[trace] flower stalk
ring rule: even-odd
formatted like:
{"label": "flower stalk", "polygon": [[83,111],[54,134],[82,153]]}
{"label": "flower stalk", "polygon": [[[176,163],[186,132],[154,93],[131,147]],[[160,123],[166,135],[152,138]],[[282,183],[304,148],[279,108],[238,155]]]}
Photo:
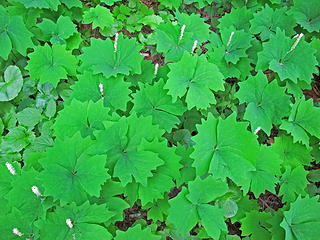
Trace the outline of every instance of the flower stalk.
{"label": "flower stalk", "polygon": [[38,197],[42,196],[42,195],[39,190],[37,186],[32,186],[31,188],[33,193]]}
{"label": "flower stalk", "polygon": [[8,163],[7,161],[6,164],[5,164],[7,168],[12,175],[16,175],[16,173],[14,167],[13,168],[12,164]]}

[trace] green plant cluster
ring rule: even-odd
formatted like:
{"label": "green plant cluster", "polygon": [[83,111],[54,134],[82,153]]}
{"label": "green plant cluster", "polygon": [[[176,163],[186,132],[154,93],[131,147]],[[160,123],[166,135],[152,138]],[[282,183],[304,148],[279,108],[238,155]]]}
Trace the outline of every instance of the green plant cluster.
{"label": "green plant cluster", "polygon": [[[155,240],[165,239],[182,240],[208,239],[223,240],[318,240],[320,235],[319,171],[320,149],[320,108],[315,92],[319,83],[320,41],[320,0],[166,0],[150,1],[128,0],[0,0],[0,239],[49,240],[126,240],[130,239]],[[278,201],[278,206],[270,205],[266,195]],[[311,97],[305,93],[307,89],[315,94]],[[138,209],[134,214],[127,210]],[[239,225],[237,232],[231,229]]]}

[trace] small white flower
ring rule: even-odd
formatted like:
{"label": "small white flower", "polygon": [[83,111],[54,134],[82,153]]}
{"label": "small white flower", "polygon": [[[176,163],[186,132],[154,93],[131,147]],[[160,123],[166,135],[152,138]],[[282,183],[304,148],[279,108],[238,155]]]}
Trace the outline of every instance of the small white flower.
{"label": "small white flower", "polygon": [[181,31],[179,41],[181,41],[183,37],[186,26],[185,24],[181,27]]}
{"label": "small white flower", "polygon": [[198,42],[199,41],[195,40],[191,51],[191,54],[193,54],[197,46]]}
{"label": "small white flower", "polygon": [[116,33],[115,36],[114,49],[115,54],[117,52],[117,48],[118,40],[119,33]]}
{"label": "small white flower", "polygon": [[260,125],[254,132],[254,134],[257,134],[261,129]]}
{"label": "small white flower", "polygon": [[99,84],[99,88],[102,98],[103,100],[104,98],[103,84],[101,83]]}
{"label": "small white flower", "polygon": [[155,65],[154,75],[156,76],[158,72],[159,64],[157,62]]}
{"label": "small white flower", "polygon": [[5,164],[8,170],[9,170],[12,175],[16,175],[15,169],[14,168],[10,163],[6,162],[6,164]]}
{"label": "small white flower", "polygon": [[[300,41],[301,39],[304,35],[303,33],[300,33],[298,36],[297,40],[295,42],[291,48],[287,53],[289,53],[294,50]],[[297,36],[297,35],[294,37],[295,39]]]}
{"label": "small white flower", "polygon": [[38,197],[42,196],[42,195],[39,190],[37,186],[32,186],[32,188],[31,188],[33,193]]}
{"label": "small white flower", "polygon": [[70,229],[73,228],[73,223],[72,225],[71,219],[66,219],[66,223],[67,225]]}
{"label": "small white flower", "polygon": [[231,42],[233,36],[235,32],[231,32],[231,34],[229,38],[229,40],[227,44],[227,46],[229,46]]}
{"label": "small white flower", "polygon": [[13,234],[14,234],[20,237],[23,235],[19,230],[18,228],[13,228],[12,230]]}

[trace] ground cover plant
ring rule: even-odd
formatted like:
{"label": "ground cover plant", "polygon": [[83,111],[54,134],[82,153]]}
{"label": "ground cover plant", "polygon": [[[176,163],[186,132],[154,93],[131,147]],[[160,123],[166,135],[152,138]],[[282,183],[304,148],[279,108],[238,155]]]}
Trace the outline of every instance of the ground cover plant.
{"label": "ground cover plant", "polygon": [[0,239],[49,240],[124,240],[128,239],[181,240],[211,239],[218,240],[318,240],[320,235],[320,147],[320,79],[319,74],[320,52],[320,0],[86,0],[0,0]]}

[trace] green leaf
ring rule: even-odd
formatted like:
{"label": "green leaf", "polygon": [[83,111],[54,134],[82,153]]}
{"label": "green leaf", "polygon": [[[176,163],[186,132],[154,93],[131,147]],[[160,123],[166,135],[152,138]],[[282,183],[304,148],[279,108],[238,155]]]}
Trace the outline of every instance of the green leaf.
{"label": "green leaf", "polygon": [[251,190],[257,199],[260,194],[265,192],[267,190],[275,194],[275,184],[278,183],[278,179],[274,175],[281,176],[281,159],[272,149],[262,146],[258,154],[257,153],[256,166],[256,170],[249,173],[251,176],[250,190]]}
{"label": "green leaf", "polygon": [[281,81],[289,79],[296,83],[299,79],[310,83],[312,78],[312,74],[318,71],[316,67],[318,63],[314,55],[314,53],[317,51],[311,47],[310,44],[304,41],[303,38],[297,37],[292,39],[286,36],[284,31],[279,28],[276,29],[276,34],[271,36],[268,42],[263,43],[263,50],[258,53],[258,61],[255,69],[264,71],[270,69],[275,72],[279,75]]}
{"label": "green leaf", "polygon": [[38,46],[34,47],[35,51],[29,55],[30,59],[26,68],[28,70],[31,77],[36,80],[40,79],[39,83],[41,84],[46,82],[50,83],[56,87],[61,78],[62,79],[66,79],[68,75],[75,75],[76,71],[77,60],[75,56],[72,55],[70,51],[65,51],[65,46],[61,45],[53,45],[51,48],[47,43],[43,46]]}
{"label": "green leaf", "polygon": [[182,57],[185,51],[191,52],[195,39],[192,38],[193,36],[192,32],[187,32],[187,26],[185,27],[186,31],[180,40],[181,29],[183,25],[178,24],[174,25],[170,22],[168,23],[162,23],[157,27],[156,31],[157,51],[164,53],[166,63],[167,62],[175,62],[179,61]]}
{"label": "green leaf", "polygon": [[87,24],[92,23],[92,29],[94,29],[98,27],[100,27],[100,29],[104,29],[104,28],[109,26],[114,23],[114,19],[112,14],[111,14],[109,9],[106,8],[99,5],[94,8],[90,8],[89,11],[85,12],[83,18],[84,23]]}
{"label": "green leaf", "polygon": [[147,84],[140,87],[140,91],[133,95],[134,99],[133,100],[134,106],[132,111],[140,115],[146,116],[151,115],[153,120],[153,124],[159,124],[160,128],[162,128],[169,132],[170,132],[172,128],[177,127],[175,126],[181,122],[177,116],[182,115],[186,109],[180,99],[173,103],[172,101],[172,97],[168,94],[168,90],[164,89],[165,82],[162,79],[152,85]]}
{"label": "green leaf", "polygon": [[190,193],[186,195],[186,198],[191,202],[195,204],[202,203],[207,203],[212,201],[219,197],[224,195],[228,190],[228,186],[225,182],[216,180],[212,177],[208,177],[202,180],[198,178],[188,184],[188,188]]}
{"label": "green leaf", "polygon": [[243,30],[235,30],[233,26],[229,28],[223,29],[221,31],[222,48],[224,48],[224,52],[226,62],[235,64],[239,61],[241,57],[247,57],[247,56],[246,52],[251,45],[250,43],[251,41],[251,35]]}
{"label": "green leaf", "polygon": [[24,213],[24,220],[31,222],[35,220],[39,217],[44,216],[46,209],[41,196],[38,196],[32,192],[32,187],[35,186],[39,189],[40,193],[43,193],[42,183],[37,178],[39,173],[32,169],[27,171],[26,172],[24,168],[20,176],[15,176],[15,177],[12,183],[13,188],[11,189],[5,197],[8,201],[10,206],[14,207],[23,213]]}
{"label": "green leaf", "polygon": [[151,233],[151,229],[149,228],[148,227],[143,230],[142,231],[141,226],[140,224],[130,228],[125,232],[117,230],[115,240],[122,240],[141,239],[145,239],[156,240],[160,240],[161,238],[161,236],[153,235],[155,234]]}
{"label": "green leaf", "polygon": [[60,5],[61,4],[59,0],[30,0],[15,0],[13,1],[18,2],[22,4],[27,8],[38,8],[43,9],[43,8],[47,9],[51,9],[55,11],[59,10],[58,9],[58,5]]}
{"label": "green leaf", "polygon": [[307,176],[308,180],[312,182],[320,182],[320,169],[316,169],[314,170],[310,170]]}
{"label": "green leaf", "polygon": [[100,196],[101,185],[109,178],[109,176],[105,167],[106,161],[106,155],[90,155],[87,150],[94,142],[88,138],[83,139],[80,134],[76,134],[71,138],[65,138],[64,140],[56,139],[53,147],[47,149],[47,153],[45,158],[41,162],[44,169],[39,176],[45,188],[45,195],[50,195],[57,199],[59,199],[64,206],[67,203],[75,202],[79,204],[83,203],[87,198],[87,194],[94,196]]}
{"label": "green leaf", "polygon": [[187,193],[188,195],[188,190],[184,187],[181,192],[178,195],[178,196],[170,200],[169,201],[170,207],[168,216],[167,221],[173,223],[176,227],[177,231],[184,236],[187,236],[190,230],[197,224],[199,217],[197,211],[197,206],[191,203],[186,197]]}
{"label": "green leaf", "polygon": [[115,3],[120,1],[122,0],[102,0],[100,1],[106,4],[106,5],[111,6]]}
{"label": "green leaf", "polygon": [[34,133],[30,131],[27,131],[24,127],[20,126],[9,129],[9,133],[3,137],[2,141],[0,144],[0,149],[5,152],[19,152],[24,148],[30,144],[34,139]]}
{"label": "green leaf", "polygon": [[296,103],[292,106],[292,110],[288,120],[283,120],[282,124],[281,124],[280,128],[283,129],[292,134],[294,142],[300,142],[308,147],[309,143],[309,137],[307,133],[320,139],[320,127],[319,123],[320,119],[320,108],[313,106],[313,101],[314,100],[310,99],[306,101],[303,99],[296,99]]}
{"label": "green leaf", "polygon": [[[254,165],[255,156],[258,150],[258,146],[254,135],[246,130],[248,124],[244,123],[236,122],[236,118],[235,114],[230,115],[227,119],[223,120],[214,118],[211,114],[209,114],[207,120],[197,127],[199,133],[192,139],[196,143],[194,147],[195,151],[190,155],[194,160],[193,166],[196,167],[197,175],[201,176],[207,172],[212,174],[216,177],[224,178],[228,177],[234,181],[238,185],[247,185],[249,174],[246,174],[250,171],[255,170]],[[239,169],[244,169],[240,173]]]}
{"label": "green leaf", "polygon": [[245,112],[244,119],[249,120],[251,124],[251,130],[254,132],[259,126],[263,130],[269,135],[274,124],[280,124],[282,118],[289,115],[290,109],[290,96],[285,94],[285,89],[278,86],[277,82],[275,80],[269,83],[267,78],[262,72],[258,72],[257,76],[251,76],[245,81],[239,83],[240,90],[234,95],[239,99],[240,103],[247,102],[247,108]]}
{"label": "green leaf", "polygon": [[65,4],[69,9],[73,7],[82,7],[82,3],[81,0],[60,0],[60,2]]}
{"label": "green leaf", "polygon": [[49,119],[55,116],[56,112],[56,101],[52,99],[50,99],[47,105],[45,112],[44,112],[45,114]]}
{"label": "green leaf", "polygon": [[229,28],[233,26],[236,30],[243,30],[248,33],[250,26],[250,21],[253,17],[253,14],[251,10],[246,8],[247,7],[242,7],[240,8],[232,8],[230,13],[223,16],[218,20],[220,24],[218,26],[221,32],[221,30]]}
{"label": "green leaf", "polygon": [[11,66],[7,67],[4,73],[4,82],[0,82],[0,102],[3,101],[9,101],[15,98],[21,90],[23,85],[23,80],[20,69],[16,66]]}
{"label": "green leaf", "polygon": [[28,107],[30,108],[25,108],[25,109],[17,113],[16,117],[20,124],[21,124],[28,127],[33,127],[40,122],[42,118],[41,113],[42,112],[37,109]]}
{"label": "green leaf", "polygon": [[291,8],[289,12],[296,20],[298,24],[299,24],[305,29],[309,32],[314,32],[314,31],[318,32],[320,29],[320,9],[319,2],[316,0],[309,0],[308,2],[301,0],[293,0],[294,4],[292,8]]}
{"label": "green leaf", "polygon": [[[109,219],[112,215],[107,209],[105,204],[98,205],[94,204],[91,205],[87,200],[82,205],[78,206],[74,203],[63,207],[56,207],[55,212],[49,212],[47,218],[39,220],[34,224],[40,229],[40,235],[41,239],[48,240],[56,238],[63,239],[75,239],[79,240],[92,239],[102,239],[111,240],[112,236],[105,227],[104,227],[99,223],[102,223]],[[70,219],[72,225],[71,229],[66,223],[66,219]]]}
{"label": "green leaf", "polygon": [[158,167],[154,173],[152,177],[148,178],[147,186],[139,185],[139,197],[143,206],[150,202],[163,198],[165,192],[169,193],[170,191],[175,185],[173,180],[179,178],[179,170],[182,166],[179,162],[180,158],[175,152],[175,147],[169,148],[168,149],[166,141],[160,142],[157,138],[150,142],[143,139],[138,149],[140,151],[149,151],[158,154],[158,157],[165,163]]}
{"label": "green leaf", "polygon": [[215,179],[211,176],[210,176],[203,180],[198,178],[194,181],[189,183],[189,194],[185,188],[180,192],[178,196],[169,201],[170,206],[168,218],[168,221],[175,224],[178,232],[184,236],[186,236],[190,230],[194,227],[196,223],[200,220],[210,237],[218,239],[222,231],[228,231],[224,219],[223,210],[215,206],[210,205],[205,203],[210,202],[223,195],[227,192],[228,188],[226,183]]}
{"label": "green leaf", "polygon": [[33,43],[31,39],[32,34],[26,27],[21,16],[11,16],[8,14],[3,6],[0,6],[0,46],[1,44],[0,53],[0,57],[7,61],[10,52],[13,49],[17,51],[25,57],[28,49],[33,47]]}
{"label": "green leaf", "polygon": [[180,26],[186,25],[186,27],[184,33],[191,33],[193,42],[197,40],[199,45],[200,44],[208,40],[210,32],[209,28],[210,26],[206,23],[205,23],[203,18],[202,18],[197,14],[193,14],[189,15],[185,13],[180,13],[178,10],[175,15],[176,18]]}
{"label": "green leaf", "polygon": [[82,62],[81,69],[92,70],[94,74],[102,73],[106,78],[120,74],[129,75],[129,73],[134,74],[141,74],[141,63],[143,56],[139,54],[140,50],[140,46],[136,43],[135,39],[128,39],[123,37],[123,34],[119,34],[117,45],[117,50],[118,51],[114,52],[114,44],[109,37],[107,40],[91,38],[91,46],[83,49],[83,54],[79,57]]}
{"label": "green leaf", "polygon": [[280,135],[280,136],[275,138],[273,143],[271,147],[273,151],[277,153],[282,160],[284,166],[290,166],[293,168],[303,165],[310,165],[311,160],[312,162],[312,156],[311,158],[310,152],[305,146],[299,143],[294,143],[293,141],[293,137],[291,136]]}
{"label": "green leaf", "polygon": [[77,32],[76,27],[68,16],[60,16],[55,24],[51,19],[43,19],[43,21],[39,24],[38,25],[39,27],[43,32],[46,36],[51,37],[49,41],[53,44],[65,44],[67,39]]}
{"label": "green leaf", "polygon": [[320,209],[320,205],[316,197],[312,198],[306,197],[302,199],[300,195],[295,202],[290,205],[290,209],[284,212],[284,218],[280,225],[280,226],[284,228],[286,232],[286,240],[317,240],[320,233],[319,225],[320,223],[319,219]]}
{"label": "green leaf", "polygon": [[291,170],[291,167],[286,167],[286,171],[282,174],[280,181],[280,183],[279,196],[283,196],[282,199],[283,202],[293,202],[300,193],[303,197],[307,194],[305,190],[307,187],[308,182],[306,177],[307,173],[302,166],[299,166]]}
{"label": "green leaf", "polygon": [[169,89],[168,94],[172,95],[173,101],[177,101],[177,97],[183,97],[186,93],[186,102],[189,110],[194,107],[201,108],[205,108],[204,109],[217,102],[216,101],[213,92],[210,90],[216,91],[224,89],[223,80],[223,75],[219,71],[217,67],[213,64],[208,62],[204,57],[194,56],[190,55],[189,53],[185,53],[180,61],[169,65],[170,71],[168,75],[168,80],[164,87],[165,89]]}
{"label": "green leaf", "polygon": [[130,99],[129,95],[131,92],[129,88],[131,84],[123,80],[123,76],[112,77],[106,78],[102,74],[94,75],[90,72],[86,71],[84,73],[78,76],[78,82],[70,87],[74,90],[73,97],[82,102],[89,101],[97,102],[102,96],[99,85],[102,84],[103,89],[103,100],[104,106],[108,107],[114,111],[118,109],[125,111],[127,103]]}
{"label": "green leaf", "polygon": [[273,10],[269,5],[265,5],[265,7],[260,11],[254,14],[254,18],[249,22],[251,23],[250,32],[253,34],[259,34],[262,41],[268,40],[272,36],[276,33],[277,27],[285,31],[287,36],[291,36],[295,33],[293,29],[296,25],[295,19],[291,16],[287,16],[287,7],[278,8]]}
{"label": "green leaf", "polygon": [[164,161],[159,156],[159,154],[152,151],[140,149],[138,148],[143,138],[149,141],[151,141],[156,138],[160,138],[164,131],[159,129],[157,126],[153,125],[151,117],[141,117],[137,118],[136,115],[132,115],[127,118],[121,118],[117,123],[107,122],[105,123],[106,130],[100,132],[97,136],[97,144],[93,146],[92,150],[107,154],[108,159],[107,164],[108,168],[111,170],[113,177],[118,177],[122,185],[125,186],[129,183],[131,183],[134,178],[137,183],[141,183],[143,186],[147,186],[147,178],[154,176],[151,171],[164,164]]}
{"label": "green leaf", "polygon": [[271,240],[272,234],[268,231],[268,227],[271,225],[267,223],[267,220],[270,219],[270,214],[263,212],[251,211],[246,213],[246,217],[245,218],[241,220],[241,227],[242,235],[247,236],[251,234],[250,239],[258,239]]}
{"label": "green leaf", "polygon": [[71,137],[79,131],[83,138],[89,136],[94,137],[93,130],[104,130],[105,128],[102,121],[113,120],[119,119],[116,117],[112,117],[109,113],[109,109],[104,107],[101,100],[95,103],[91,101],[87,102],[81,102],[75,99],[74,99],[68,104],[66,104],[64,110],[60,111],[53,126],[54,131],[55,129],[54,135],[58,138],[63,140],[66,137]]}
{"label": "green leaf", "polygon": [[221,232],[227,232],[227,227],[224,221],[224,215],[223,210],[215,206],[214,206],[207,204],[203,204],[199,206],[197,210],[202,223],[206,231],[210,237],[214,238],[219,239]]}

